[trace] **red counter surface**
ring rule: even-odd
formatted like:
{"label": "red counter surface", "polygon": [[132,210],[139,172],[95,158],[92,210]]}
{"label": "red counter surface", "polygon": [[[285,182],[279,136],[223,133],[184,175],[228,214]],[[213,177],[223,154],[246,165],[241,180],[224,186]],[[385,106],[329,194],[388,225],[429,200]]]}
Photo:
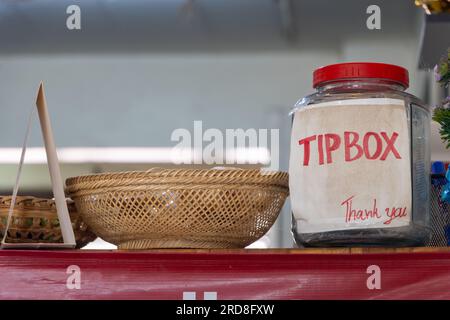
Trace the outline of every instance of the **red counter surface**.
{"label": "red counter surface", "polygon": [[345,249],[329,250],[325,249],[305,250],[192,250],[124,251],[92,251],[84,250],[56,251],[0,250],[0,300],[11,299],[179,299],[187,298],[228,300],[233,299],[450,299],[450,250],[446,248],[412,249]]}

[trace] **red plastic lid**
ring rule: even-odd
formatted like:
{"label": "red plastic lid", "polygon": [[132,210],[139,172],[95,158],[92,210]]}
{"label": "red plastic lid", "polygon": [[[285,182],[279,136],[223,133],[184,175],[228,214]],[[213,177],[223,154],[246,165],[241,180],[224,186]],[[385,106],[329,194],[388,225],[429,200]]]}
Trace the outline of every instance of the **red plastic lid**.
{"label": "red plastic lid", "polygon": [[348,79],[374,78],[390,80],[402,85],[406,89],[409,85],[409,77],[408,70],[402,67],[390,64],[366,62],[352,62],[350,63],[344,63],[329,65],[316,69],[313,74],[313,86],[314,88],[325,83]]}

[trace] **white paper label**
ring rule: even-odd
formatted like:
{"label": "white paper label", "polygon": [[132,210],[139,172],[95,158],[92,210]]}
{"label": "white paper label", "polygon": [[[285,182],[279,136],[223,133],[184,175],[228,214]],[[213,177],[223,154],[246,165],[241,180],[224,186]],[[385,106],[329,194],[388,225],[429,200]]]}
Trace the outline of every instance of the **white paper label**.
{"label": "white paper label", "polygon": [[297,221],[297,233],[313,233],[337,230],[367,228],[384,228],[404,226],[410,224],[412,198],[410,152],[410,141],[406,109],[403,101],[397,99],[376,98],[336,101],[310,105],[297,110],[294,115],[291,141],[290,168],[290,194],[293,213]]}

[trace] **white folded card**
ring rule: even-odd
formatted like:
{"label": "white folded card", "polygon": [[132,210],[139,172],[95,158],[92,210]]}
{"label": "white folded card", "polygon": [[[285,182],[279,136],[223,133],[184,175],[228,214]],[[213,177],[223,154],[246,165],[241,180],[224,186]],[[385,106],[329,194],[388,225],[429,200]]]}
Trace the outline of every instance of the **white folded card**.
{"label": "white folded card", "polygon": [[9,209],[7,222],[0,248],[2,249],[33,248],[71,248],[75,247],[75,238],[67,206],[57,155],[52,132],[44,91],[43,83],[41,82],[37,93],[36,104],[45,147],[48,165],[57,212],[62,235],[64,243],[7,243],[7,234],[11,221],[19,186],[21,173],[25,157],[28,139],[32,121],[35,111],[35,106],[32,107],[29,117],[24,140],[12,198],[11,205]]}

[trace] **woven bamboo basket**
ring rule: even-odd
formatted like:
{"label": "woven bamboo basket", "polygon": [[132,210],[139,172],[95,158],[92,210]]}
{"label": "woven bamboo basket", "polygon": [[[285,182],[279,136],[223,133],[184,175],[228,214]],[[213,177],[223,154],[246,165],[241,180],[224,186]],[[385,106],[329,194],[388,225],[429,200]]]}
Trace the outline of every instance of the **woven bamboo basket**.
{"label": "woven bamboo basket", "polygon": [[[29,196],[17,196],[10,224],[7,233],[6,242],[13,243],[62,243],[63,241],[55,204],[54,200],[48,199],[37,198]],[[87,226],[82,220],[80,215],[77,211],[73,201],[68,200],[68,208],[76,240],[76,245],[79,249],[97,237]],[[0,196],[0,234],[2,238],[6,228],[9,210],[12,198],[11,196]]]}
{"label": "woven bamboo basket", "polygon": [[274,223],[288,195],[288,174],[283,172],[263,173],[259,170],[228,169],[224,170],[210,169],[152,169],[145,172],[132,172],[101,174],[70,178],[66,180],[67,190],[85,221],[98,236],[109,242],[118,245],[119,249],[182,248],[239,248],[247,246],[264,235]]}

